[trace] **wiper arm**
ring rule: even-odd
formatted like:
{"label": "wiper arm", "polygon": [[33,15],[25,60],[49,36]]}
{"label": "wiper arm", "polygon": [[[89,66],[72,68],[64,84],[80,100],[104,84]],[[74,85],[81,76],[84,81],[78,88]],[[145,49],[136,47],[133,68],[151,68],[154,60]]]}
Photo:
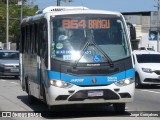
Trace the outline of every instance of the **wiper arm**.
{"label": "wiper arm", "polygon": [[110,67],[113,67],[114,66],[113,62],[107,54],[98,46],[97,45],[93,40],[92,43],[92,44],[103,54],[108,61],[110,65]]}
{"label": "wiper arm", "polygon": [[[76,68],[78,63],[84,54],[86,52],[84,52],[88,47],[90,45],[90,41],[88,40],[85,45],[81,51],[81,54],[79,55],[81,55],[79,59],[75,61],[73,67]],[[82,54],[82,52],[83,52],[83,53]]]}
{"label": "wiper arm", "polygon": [[[83,48],[81,52],[81,55],[79,59],[75,61],[74,65],[72,66],[75,68],[76,68],[79,61],[85,53],[84,51],[88,48],[89,45],[94,45],[105,57],[108,61],[111,68],[112,67],[114,66],[113,62],[110,58],[101,48],[97,46],[97,44],[92,41],[88,40],[84,47]],[[82,54],[82,52],[83,52],[83,53]]]}
{"label": "wiper arm", "polygon": [[[81,55],[79,59],[75,61],[75,62],[73,66],[75,68],[76,68],[78,63],[82,57],[85,53],[85,51],[88,47],[90,45],[94,45],[105,57],[108,61],[111,68],[112,67],[114,66],[113,62],[107,54],[94,42],[94,37],[92,32],[92,39],[91,40],[87,40],[87,31],[86,33],[86,41],[87,41],[85,45],[81,51],[81,54],[79,55]],[[83,52],[83,53],[82,54],[82,52]]]}
{"label": "wiper arm", "polygon": [[94,35],[92,30],[92,40],[91,41],[94,46],[103,54],[108,61],[110,65],[110,67],[113,67],[114,66],[113,62],[107,54],[94,42],[95,40],[94,39]]}

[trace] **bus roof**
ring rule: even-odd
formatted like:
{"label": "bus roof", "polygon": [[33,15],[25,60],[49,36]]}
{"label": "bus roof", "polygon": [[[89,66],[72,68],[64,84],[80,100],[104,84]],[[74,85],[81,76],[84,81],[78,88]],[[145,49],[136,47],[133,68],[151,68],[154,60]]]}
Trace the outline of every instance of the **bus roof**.
{"label": "bus roof", "polygon": [[36,14],[39,14],[49,12],[63,11],[70,10],[84,10],[89,9],[89,8],[81,6],[75,6],[77,7],[73,6],[68,6],[70,7],[66,6],[68,7],[64,6],[51,6],[47,7],[44,9],[40,11],[37,11]]}
{"label": "bus roof", "polygon": [[48,7],[44,9],[42,9],[44,10],[37,12],[41,14],[42,13],[47,13],[48,12],[56,14],[61,14],[61,12],[66,14],[69,13],[67,14],[71,13],[69,14],[74,14],[78,12],[86,14],[84,13],[92,13],[99,14],[97,13],[102,14],[114,14],[118,15],[121,13],[119,12],[114,12],[102,10],[98,10],[90,9],[86,7],[80,6],[66,6],[68,7],[64,6],[51,6],[49,7]]}
{"label": "bus roof", "polygon": [[122,14],[119,12],[115,12],[103,10],[96,10],[90,9],[86,7],[83,7],[79,6],[77,7],[73,6],[75,7],[71,6],[69,7],[63,6],[52,6],[48,7],[44,9],[41,11],[37,11],[35,16],[30,16],[24,19],[23,19],[22,23],[27,22],[29,22],[31,19],[32,21],[40,19],[45,17],[46,14],[50,14],[50,16],[62,15],[77,14],[107,14],[119,16]]}

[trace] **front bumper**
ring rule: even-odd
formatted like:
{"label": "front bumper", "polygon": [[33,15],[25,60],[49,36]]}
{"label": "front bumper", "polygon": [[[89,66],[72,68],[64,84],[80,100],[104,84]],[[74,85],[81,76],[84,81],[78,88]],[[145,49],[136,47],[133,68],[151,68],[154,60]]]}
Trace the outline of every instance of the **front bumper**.
{"label": "front bumper", "polygon": [[[113,84],[106,86],[88,87],[80,87],[75,85],[71,88],[67,89],[55,87],[54,86],[50,86],[50,88],[46,91],[47,103],[49,105],[58,105],[75,104],[85,104],[92,103],[90,104],[97,103],[122,103],[131,102],[133,101],[134,93],[134,89],[135,85],[133,82],[132,84],[125,86],[119,87],[114,84]],[[97,92],[99,91],[103,93],[104,94],[99,95],[91,96],[88,94],[93,91]]]}
{"label": "front bumper", "polygon": [[155,73],[144,73],[140,74],[141,85],[142,84],[146,84],[146,85],[148,84],[153,85],[151,84],[155,85],[159,85],[160,83],[160,75],[158,75]]}
{"label": "front bumper", "polygon": [[5,76],[19,76],[19,69],[4,69],[2,70],[1,68],[0,75]]}

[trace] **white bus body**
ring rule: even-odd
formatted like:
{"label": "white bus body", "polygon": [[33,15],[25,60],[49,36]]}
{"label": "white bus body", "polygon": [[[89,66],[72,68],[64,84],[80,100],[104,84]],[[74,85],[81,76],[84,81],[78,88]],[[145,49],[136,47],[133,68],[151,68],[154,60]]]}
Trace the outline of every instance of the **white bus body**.
{"label": "white bus body", "polygon": [[[121,13],[98,10],[93,10],[83,7],[54,7],[50,6],[42,11],[37,12],[37,15],[23,19],[21,27],[22,38],[20,42],[20,78],[22,87],[28,94],[29,102],[32,103],[33,97],[35,97],[44,101],[50,106],[57,105],[75,104],[104,103],[109,103],[113,104],[115,111],[125,111],[125,102],[132,102],[134,95],[134,72],[131,54],[131,47],[129,35],[125,21]],[[76,37],[72,36],[77,33]]]}

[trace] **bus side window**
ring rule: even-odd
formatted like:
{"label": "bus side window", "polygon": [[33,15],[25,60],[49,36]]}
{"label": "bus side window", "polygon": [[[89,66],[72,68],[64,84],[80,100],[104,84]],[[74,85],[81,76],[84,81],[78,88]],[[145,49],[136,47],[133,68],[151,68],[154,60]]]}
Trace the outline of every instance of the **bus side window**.
{"label": "bus side window", "polygon": [[43,26],[43,27],[42,31],[43,29],[42,34],[42,44],[41,42],[42,46],[42,51],[43,49],[42,54],[42,55],[45,59],[45,56],[49,56],[45,54],[48,54],[47,50],[48,51],[47,43],[48,45],[47,37],[48,39],[47,34],[47,24],[44,23]]}
{"label": "bus side window", "polygon": [[37,25],[37,41],[36,39],[37,47],[37,54],[40,56],[41,42],[41,23],[38,22]]}
{"label": "bus side window", "polygon": [[[23,27],[21,28],[21,34],[23,34],[21,35],[20,41],[17,41],[17,42],[20,42],[21,46],[19,46],[19,43],[17,43],[17,50],[18,50],[23,53],[24,52],[24,43],[25,43],[25,38],[26,38],[26,35],[25,32],[26,32],[26,30],[25,27]],[[20,48],[19,48],[20,47]]]}
{"label": "bus side window", "polygon": [[41,42],[40,45],[41,43],[41,48],[40,55],[44,60],[46,67],[48,66],[47,62],[48,64],[48,40],[47,27],[47,21],[43,21],[42,25],[41,26],[42,30],[41,28],[41,36],[42,34],[41,38]]}
{"label": "bus side window", "polygon": [[39,51],[38,52],[40,56],[42,56],[43,46],[42,40],[43,36],[43,24],[41,23],[39,23],[39,28],[38,26],[39,31],[39,35],[38,44],[38,49]]}

